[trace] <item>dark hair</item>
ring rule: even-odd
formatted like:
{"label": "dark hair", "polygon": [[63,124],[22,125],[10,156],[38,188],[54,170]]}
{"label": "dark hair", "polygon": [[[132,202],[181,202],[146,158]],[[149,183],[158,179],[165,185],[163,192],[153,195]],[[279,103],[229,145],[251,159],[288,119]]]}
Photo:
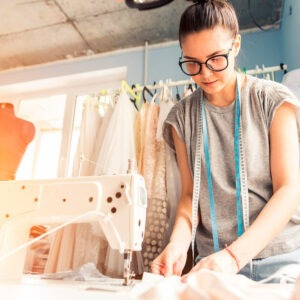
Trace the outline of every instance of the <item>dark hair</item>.
{"label": "dark hair", "polygon": [[211,29],[217,26],[221,26],[227,29],[232,32],[233,38],[239,31],[239,26],[237,16],[235,11],[232,5],[226,0],[202,0],[194,1],[192,1],[196,3],[188,7],[187,7],[181,17],[179,29],[179,41],[181,46],[184,38],[189,34],[198,32],[202,30]]}

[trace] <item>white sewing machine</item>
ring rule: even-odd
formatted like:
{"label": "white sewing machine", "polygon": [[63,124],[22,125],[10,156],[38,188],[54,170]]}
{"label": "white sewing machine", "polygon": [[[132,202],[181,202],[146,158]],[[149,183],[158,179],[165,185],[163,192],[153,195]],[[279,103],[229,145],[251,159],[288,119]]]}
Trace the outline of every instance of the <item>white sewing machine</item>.
{"label": "white sewing machine", "polygon": [[26,254],[26,249],[20,246],[28,242],[30,229],[33,225],[50,224],[56,225],[71,221],[78,223],[98,220],[111,247],[118,250],[124,254],[124,284],[129,285],[133,276],[130,268],[131,256],[132,251],[139,251],[144,237],[147,201],[146,191],[143,177],[137,174],[125,174],[121,175],[84,177],[64,179],[17,181],[0,181],[0,279],[20,279],[23,273]]}

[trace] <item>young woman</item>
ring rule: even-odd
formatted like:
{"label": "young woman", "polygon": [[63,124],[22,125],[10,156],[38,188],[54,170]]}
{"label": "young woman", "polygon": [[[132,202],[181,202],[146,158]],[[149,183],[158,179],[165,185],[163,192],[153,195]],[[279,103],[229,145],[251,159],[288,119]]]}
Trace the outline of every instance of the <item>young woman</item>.
{"label": "young woman", "polygon": [[299,182],[299,150],[296,111],[299,102],[284,86],[278,83],[240,74],[235,71],[235,59],[240,49],[241,41],[236,13],[230,3],[225,0],[211,0],[209,1],[197,1],[186,9],[181,18],[179,36],[182,53],[179,64],[184,73],[191,76],[199,87],[194,93],[177,104],[168,115],[164,125],[164,137],[169,146],[174,149],[181,174],[182,192],[174,228],[169,243],[164,250],[152,263],[152,272],[165,275],[181,275],[186,259],[186,254],[191,242],[195,240],[198,253],[192,272],[205,268],[226,273],[242,273],[254,280],[266,278],[283,266],[296,263],[300,265],[300,226],[290,220],[300,203]]}

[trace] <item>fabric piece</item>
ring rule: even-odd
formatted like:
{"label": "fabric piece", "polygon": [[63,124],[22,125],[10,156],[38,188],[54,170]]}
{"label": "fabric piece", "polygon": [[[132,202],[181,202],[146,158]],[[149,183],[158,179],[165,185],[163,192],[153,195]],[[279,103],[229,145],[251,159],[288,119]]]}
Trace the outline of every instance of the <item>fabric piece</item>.
{"label": "fabric piece", "polygon": [[162,133],[163,131],[163,124],[167,117],[170,111],[174,105],[174,101],[168,87],[164,86],[160,95],[160,109],[156,135],[156,139],[160,144],[163,140],[163,151],[165,167],[164,181],[160,184],[166,186],[166,190],[162,187],[159,189],[165,190],[166,194],[166,199],[163,203],[164,207],[162,209],[164,210],[166,205],[167,213],[166,219],[168,224],[163,235],[162,248],[165,248],[169,240],[175,222],[178,203],[181,193],[181,182],[180,175],[175,156],[169,147],[165,147],[165,142],[164,142]]}
{"label": "fabric piece", "polygon": [[94,150],[91,158],[93,162],[96,162],[91,166],[92,168],[91,173],[88,175],[97,175],[97,166],[100,165],[99,158],[99,154],[102,144],[105,134],[106,136],[107,129],[109,125],[111,117],[113,113],[114,106],[115,104],[113,100],[112,99],[110,105],[107,106],[103,119],[101,126],[98,130],[97,133],[96,138],[94,141],[90,140],[89,142],[94,143]]}
{"label": "fabric piece", "polygon": [[282,83],[290,89],[299,100],[300,100],[300,69],[297,69],[290,71],[284,75],[283,80],[282,78]]}
{"label": "fabric piece", "polygon": [[191,275],[188,279],[186,283],[182,282],[180,277],[174,276],[164,278],[152,279],[153,282],[149,281],[148,282],[144,281],[136,287],[133,293],[137,300],[148,300],[152,299],[161,300],[183,300],[187,299],[192,300],[251,300],[255,299],[256,300],[294,300],[299,298],[291,298],[296,296],[297,289],[297,285],[293,284],[263,284],[257,283],[241,275],[234,275],[218,273],[207,269],[203,269]]}
{"label": "fabric piece", "polygon": [[166,147],[166,176],[167,196],[168,228],[164,235],[163,246],[164,248],[168,243],[175,223],[176,217],[177,209],[181,194],[181,179],[179,170],[174,152],[168,147]]}
{"label": "fabric piece", "polygon": [[[269,169],[270,162],[269,151],[269,132],[276,109],[286,100],[299,107],[299,102],[286,87],[278,83],[253,77],[248,75],[246,84],[241,91],[241,106],[244,149],[245,149],[248,181],[250,212],[250,225],[257,216],[272,195],[272,181]],[[237,231],[235,204],[236,199],[235,188],[235,177],[233,139],[234,115],[234,103],[224,107],[217,107],[206,103],[209,138],[211,153],[211,165],[214,183],[214,190],[220,245],[230,244],[236,239]],[[194,169],[196,138],[199,118],[196,107],[201,99],[202,90],[198,89],[195,93],[175,105],[171,111],[164,125],[163,135],[167,143],[175,151],[170,127],[174,127],[180,138],[185,140],[190,168],[193,176]],[[206,256],[213,253],[212,233],[208,198],[207,181],[205,168],[202,168],[201,177],[200,217],[201,221],[198,227],[196,240],[200,256]],[[295,226],[291,221],[285,228],[256,258],[262,258],[294,250],[300,246],[300,226]],[[201,164],[205,163],[203,154]]]}
{"label": "fabric piece", "polygon": [[138,139],[136,142],[138,148],[137,161],[138,169],[140,174],[144,174],[145,170],[144,169],[144,151],[146,140],[146,128],[148,113],[149,108],[149,104],[147,102],[142,105],[139,115],[137,126],[135,130],[140,132],[136,134],[136,139]]}
{"label": "fabric piece", "polygon": [[102,118],[99,111],[98,99],[93,97],[88,97],[83,104],[82,113],[82,117],[79,137],[78,144],[73,165],[73,176],[83,176],[90,175],[94,164],[93,160],[92,155],[94,151],[94,144],[95,143],[91,142],[96,140],[97,132],[101,126],[102,122]]}
{"label": "fabric piece", "polygon": [[128,159],[132,159],[136,160],[134,126],[137,115],[137,111],[132,104],[127,94],[122,93],[119,98],[115,106],[104,136],[97,160],[96,175],[101,175],[126,174],[128,167]]}
{"label": "fabric piece", "polygon": [[[110,174],[126,174],[128,166],[128,158],[135,158],[134,125],[137,112],[126,94],[120,95],[114,107],[110,104],[107,108],[104,118],[100,120],[100,116],[96,116],[94,108],[95,103],[90,101],[84,108],[80,134],[79,149],[77,153],[80,157],[80,151],[84,151],[88,156],[86,168],[84,165],[79,166],[80,159],[75,160],[75,168],[74,175],[79,174],[84,176]],[[118,251],[110,249],[101,229],[94,223],[88,224],[73,224],[56,233],[50,252],[46,268],[47,272],[65,271],[79,268],[83,263],[91,262],[98,266],[99,270],[108,272],[112,276],[121,276],[123,273],[123,258]]]}
{"label": "fabric piece", "polygon": [[[136,161],[135,138],[134,126],[136,121],[137,113],[127,94],[121,93],[116,103],[108,124],[105,133],[99,153],[95,170],[95,175],[103,175],[126,174],[128,169],[128,160],[132,159]],[[104,265],[107,274],[111,276],[121,276],[123,273],[123,259],[118,250],[113,250],[108,245],[107,256]]]}
{"label": "fabric piece", "polygon": [[144,178],[148,196],[148,199],[151,199],[152,195],[152,190],[153,180],[155,172],[156,152],[157,151],[156,147],[156,136],[157,126],[159,114],[159,106],[153,101],[152,101],[149,108],[146,122],[145,137],[145,141],[148,141],[144,144],[143,159],[143,169],[141,173]]}
{"label": "fabric piece", "polygon": [[146,117],[145,140],[148,141],[144,144],[143,159],[143,172],[142,174],[145,180],[145,184],[147,191],[147,204],[146,223],[145,234],[142,249],[143,262],[145,271],[151,271],[151,263],[158,254],[158,250],[162,251],[162,233],[159,231],[160,227],[160,215],[156,208],[162,206],[160,199],[155,199],[153,192],[154,182],[156,175],[156,164],[158,152],[158,145],[156,139],[157,126],[159,115],[159,107],[152,98],[148,111],[148,116]]}

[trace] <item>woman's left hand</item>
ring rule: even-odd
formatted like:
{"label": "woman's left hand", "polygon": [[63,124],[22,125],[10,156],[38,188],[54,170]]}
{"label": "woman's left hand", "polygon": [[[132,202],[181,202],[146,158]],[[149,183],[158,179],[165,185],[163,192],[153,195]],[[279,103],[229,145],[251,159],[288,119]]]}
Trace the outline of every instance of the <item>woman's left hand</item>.
{"label": "woman's left hand", "polygon": [[206,257],[202,259],[191,269],[189,273],[188,273],[182,277],[184,283],[187,279],[189,275],[202,269],[207,269],[223,273],[235,274],[239,271],[238,268],[237,264],[235,260],[229,253],[227,250],[224,249],[220,251]]}

